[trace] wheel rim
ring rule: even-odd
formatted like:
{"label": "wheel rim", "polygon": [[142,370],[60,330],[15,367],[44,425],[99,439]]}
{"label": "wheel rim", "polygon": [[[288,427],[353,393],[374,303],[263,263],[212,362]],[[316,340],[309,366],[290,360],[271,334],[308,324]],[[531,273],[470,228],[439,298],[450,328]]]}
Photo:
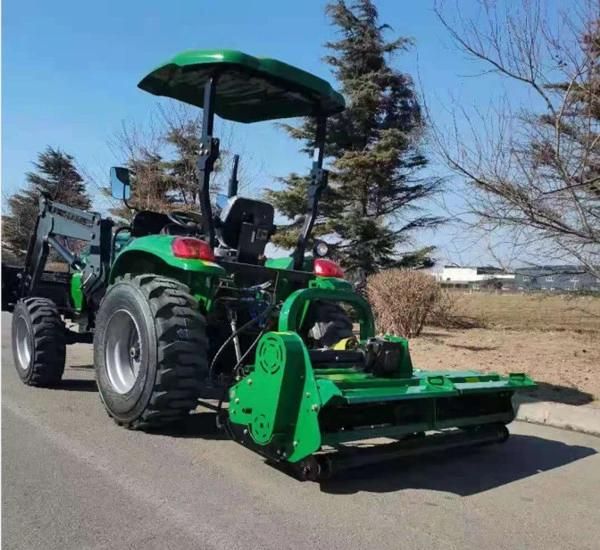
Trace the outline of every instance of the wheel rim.
{"label": "wheel rim", "polygon": [[110,318],[107,323],[105,337],[105,361],[108,377],[113,388],[118,394],[125,394],[133,388],[139,376],[141,363],[141,352],[139,328],[135,320],[128,311],[122,309],[115,312]]}
{"label": "wheel rim", "polygon": [[18,364],[21,369],[26,370],[29,366],[31,355],[31,337],[29,328],[25,318],[19,315],[16,320],[16,345]]}

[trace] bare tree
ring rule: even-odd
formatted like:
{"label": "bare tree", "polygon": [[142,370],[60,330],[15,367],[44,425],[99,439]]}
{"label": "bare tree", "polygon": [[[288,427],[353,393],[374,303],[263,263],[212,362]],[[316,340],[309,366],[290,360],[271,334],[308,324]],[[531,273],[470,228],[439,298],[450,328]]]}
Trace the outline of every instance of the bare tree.
{"label": "bare tree", "polygon": [[[157,108],[143,124],[131,122],[123,124],[109,144],[116,158],[131,169],[134,174],[133,195],[131,201],[137,208],[165,212],[176,210],[198,211],[200,190],[196,169],[196,163],[201,141],[202,111],[174,103],[168,103]],[[221,140],[221,156],[215,167],[215,172],[211,182],[211,194],[218,193],[226,187],[235,140],[232,126],[222,122],[219,129]],[[132,213],[118,201],[110,211],[118,217],[128,219]],[[241,182],[240,188],[247,187],[252,175],[245,162],[238,175]]]}
{"label": "bare tree", "polygon": [[478,78],[500,77],[522,86],[528,91],[526,106],[515,104],[515,98],[507,96],[495,103],[489,112],[483,113],[461,107],[452,109],[453,123],[449,129],[435,128],[434,137],[444,161],[452,171],[464,180],[469,191],[465,199],[466,211],[473,216],[479,229],[511,235],[514,250],[518,248],[521,253],[544,255],[550,260],[576,261],[600,278],[600,0],[578,0],[562,4],[564,11],[548,12],[548,4],[534,0],[524,0],[499,4],[491,0],[478,0],[479,15],[464,17],[458,5],[450,7],[447,3],[436,3],[435,11],[456,45],[483,69]]}

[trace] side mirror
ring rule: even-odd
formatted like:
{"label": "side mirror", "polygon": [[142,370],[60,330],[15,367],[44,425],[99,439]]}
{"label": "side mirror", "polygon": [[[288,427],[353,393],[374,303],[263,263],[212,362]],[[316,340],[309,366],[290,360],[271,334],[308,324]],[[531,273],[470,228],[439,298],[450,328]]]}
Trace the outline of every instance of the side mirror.
{"label": "side mirror", "polygon": [[126,201],[131,197],[131,183],[130,179],[131,173],[126,167],[110,167],[110,179],[111,193],[114,198]]}

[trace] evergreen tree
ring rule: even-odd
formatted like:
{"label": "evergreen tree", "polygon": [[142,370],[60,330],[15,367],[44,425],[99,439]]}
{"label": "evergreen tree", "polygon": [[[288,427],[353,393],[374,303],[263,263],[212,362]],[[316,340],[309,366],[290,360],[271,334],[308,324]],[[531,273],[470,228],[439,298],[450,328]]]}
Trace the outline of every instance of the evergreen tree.
{"label": "evergreen tree", "polygon": [[74,158],[70,155],[58,149],[48,147],[45,151],[39,154],[38,159],[34,164],[35,170],[26,174],[27,187],[23,191],[16,193],[8,199],[8,214],[2,217],[3,226],[2,245],[18,257],[23,257],[27,250],[29,240],[33,232],[38,212],[39,199],[42,194],[54,201],[78,208],[88,210],[91,206],[91,200],[86,191],[86,185],[75,165]]}
{"label": "evergreen tree", "polygon": [[174,149],[174,157],[166,164],[166,168],[172,180],[173,187],[182,205],[199,206],[199,185],[196,167],[197,159],[200,151],[201,135],[201,119],[196,118],[182,121],[177,125],[170,125],[165,135],[164,140],[167,145]]}
{"label": "evergreen tree", "polygon": [[[332,23],[340,33],[340,39],[325,45],[332,53],[324,59],[332,67],[348,105],[345,111],[329,119],[326,154],[332,161],[330,187],[323,196],[314,234],[332,236],[334,253],[349,271],[358,270],[369,273],[388,267],[403,265],[424,265],[432,248],[402,253],[398,250],[409,245],[411,233],[420,228],[436,225],[441,219],[422,214],[417,203],[436,191],[438,182],[432,179],[418,178],[418,172],[428,164],[419,147],[423,132],[423,122],[420,107],[410,77],[389,64],[394,54],[407,48],[411,43],[406,37],[387,41],[385,35],[389,27],[379,23],[377,10],[372,0],[358,0],[350,5],[343,0],[329,3],[326,9]],[[266,193],[278,210],[292,221],[289,225],[282,227],[275,238],[276,243],[285,247],[293,247],[306,205],[308,179],[296,173],[282,179],[284,189]],[[313,145],[314,121],[308,119],[299,127],[283,125],[290,136],[303,142],[303,150],[310,151]]]}

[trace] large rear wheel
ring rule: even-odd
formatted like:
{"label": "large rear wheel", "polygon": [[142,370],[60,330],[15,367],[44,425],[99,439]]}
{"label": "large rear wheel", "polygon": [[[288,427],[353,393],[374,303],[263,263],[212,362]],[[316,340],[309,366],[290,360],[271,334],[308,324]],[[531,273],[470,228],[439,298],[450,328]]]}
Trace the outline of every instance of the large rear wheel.
{"label": "large rear wheel", "polygon": [[207,342],[204,316],[200,313],[197,302],[189,292],[189,288],[178,281],[157,275],[148,274],[124,279],[112,286],[104,297],[97,316],[94,340],[94,361],[100,395],[108,413],[118,423],[132,429],[152,429],[181,419],[195,408],[207,371]]}
{"label": "large rear wheel", "polygon": [[16,303],[13,313],[12,324],[12,348],[14,361],[18,375],[25,384],[40,387],[54,386],[60,382],[64,370],[66,349],[65,327],[57,308],[53,301],[45,298],[33,297],[20,300]]}
{"label": "large rear wheel", "polygon": [[308,320],[305,325],[313,327],[309,330],[309,335],[317,347],[331,347],[342,340],[353,336],[353,325],[352,321],[346,312],[339,304],[325,301],[315,301],[310,307],[307,316]]}

